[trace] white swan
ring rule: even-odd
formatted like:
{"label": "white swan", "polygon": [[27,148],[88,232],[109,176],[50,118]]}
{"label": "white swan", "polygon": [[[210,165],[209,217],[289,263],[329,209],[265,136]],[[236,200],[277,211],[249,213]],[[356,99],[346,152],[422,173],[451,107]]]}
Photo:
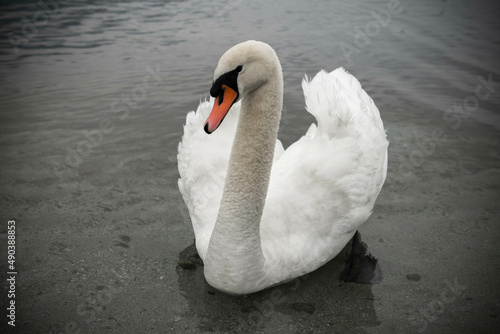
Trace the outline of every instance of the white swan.
{"label": "white swan", "polygon": [[277,136],[282,107],[283,85],[281,65],[273,49],[267,44],[256,41],[247,41],[232,47],[220,59],[214,74],[214,83],[209,93],[216,98],[200,104],[196,112],[188,113],[183,137],[178,149],[179,187],[190,214],[195,234],[197,251],[204,262],[204,272],[207,282],[212,286],[227,293],[240,294],[252,293],[289,280],[317,269],[337,255],[353,236],[358,228],[369,216],[386,177],[388,143],[378,109],[356,79],[341,68],[329,73],[321,71],[310,81],[304,80],[302,84],[308,112],[315,116],[319,125],[312,124],[306,134],[285,151]]}

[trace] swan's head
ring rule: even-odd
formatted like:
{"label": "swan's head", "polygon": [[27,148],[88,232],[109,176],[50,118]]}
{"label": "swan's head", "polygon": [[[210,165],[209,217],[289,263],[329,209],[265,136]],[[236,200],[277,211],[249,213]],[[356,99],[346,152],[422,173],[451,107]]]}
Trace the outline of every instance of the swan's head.
{"label": "swan's head", "polygon": [[210,91],[210,95],[215,98],[214,107],[204,126],[205,131],[209,134],[216,130],[221,123],[233,104],[253,91],[266,84],[273,75],[281,75],[281,67],[277,56],[274,50],[266,43],[251,40],[235,45],[223,54],[219,61],[214,73],[214,81]]}

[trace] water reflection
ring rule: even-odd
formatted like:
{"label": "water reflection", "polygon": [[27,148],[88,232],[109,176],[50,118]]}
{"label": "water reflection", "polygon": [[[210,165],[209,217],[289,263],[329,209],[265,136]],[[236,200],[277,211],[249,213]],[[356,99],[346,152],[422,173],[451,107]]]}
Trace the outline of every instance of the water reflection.
{"label": "water reflection", "polygon": [[194,243],[179,253],[179,264],[176,269],[181,292],[188,302],[189,310],[183,317],[192,317],[195,313],[199,321],[198,327],[200,331],[229,332],[242,332],[246,333],[256,330],[271,331],[275,328],[286,329],[290,332],[302,332],[306,329],[315,333],[339,332],[343,333],[354,332],[360,327],[372,327],[378,325],[371,285],[339,282],[339,275],[344,268],[350,247],[350,242],[337,257],[316,271],[287,283],[245,296],[231,296],[220,292],[208,285],[203,274],[203,265],[197,256]]}

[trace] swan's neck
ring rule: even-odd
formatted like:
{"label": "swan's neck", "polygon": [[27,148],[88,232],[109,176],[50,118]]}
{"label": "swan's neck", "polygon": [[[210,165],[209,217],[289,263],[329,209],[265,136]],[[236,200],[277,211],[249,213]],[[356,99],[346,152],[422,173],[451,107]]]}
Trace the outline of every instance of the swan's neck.
{"label": "swan's neck", "polygon": [[266,84],[245,95],[242,100],[241,113],[232,149],[221,203],[216,224],[211,237],[205,260],[205,276],[211,285],[227,292],[246,290],[250,293],[256,283],[265,278],[265,262],[261,247],[260,234],[260,223],[268,188],[281,112],[283,95],[283,85],[281,67],[269,79]]}

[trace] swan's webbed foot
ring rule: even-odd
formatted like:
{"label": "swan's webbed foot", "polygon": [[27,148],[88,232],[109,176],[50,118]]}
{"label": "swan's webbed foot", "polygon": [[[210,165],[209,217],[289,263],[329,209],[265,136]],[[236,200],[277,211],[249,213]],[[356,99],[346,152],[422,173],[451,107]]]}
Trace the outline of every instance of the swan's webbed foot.
{"label": "swan's webbed foot", "polygon": [[193,244],[189,246],[185,249],[179,254],[179,260],[177,266],[182,269],[187,270],[191,270],[195,269],[200,266],[203,266],[203,261],[198,254],[196,247],[194,242]]}
{"label": "swan's webbed foot", "polygon": [[378,260],[369,253],[366,244],[361,241],[360,233],[357,230],[352,239],[351,252],[346,262],[345,268],[340,277],[340,281],[371,284],[378,284],[382,279],[382,271],[378,263]]}

